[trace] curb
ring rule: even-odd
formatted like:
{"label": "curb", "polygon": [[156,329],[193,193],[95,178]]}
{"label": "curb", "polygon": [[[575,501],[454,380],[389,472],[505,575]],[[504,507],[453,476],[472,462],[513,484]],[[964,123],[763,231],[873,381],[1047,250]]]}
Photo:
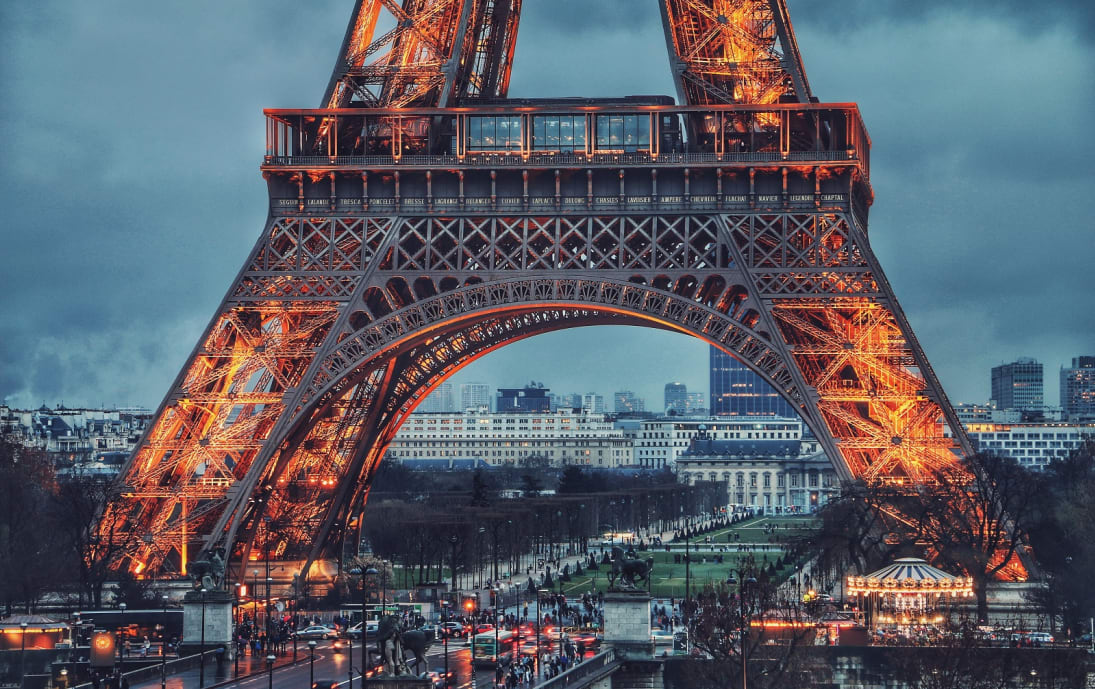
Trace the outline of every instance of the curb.
{"label": "curb", "polygon": [[[266,675],[268,671],[262,669],[261,671],[253,672],[212,684],[207,684],[204,689],[215,689],[258,676]],[[273,669],[274,675],[279,670],[293,667],[308,662],[309,658],[303,658],[296,661],[290,661],[281,665],[276,665]]]}

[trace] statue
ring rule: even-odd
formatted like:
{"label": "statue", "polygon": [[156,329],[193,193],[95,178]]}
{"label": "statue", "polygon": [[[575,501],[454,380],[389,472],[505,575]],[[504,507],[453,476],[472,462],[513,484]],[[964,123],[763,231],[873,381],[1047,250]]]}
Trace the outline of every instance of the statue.
{"label": "statue", "polygon": [[225,552],[224,548],[217,548],[204,559],[191,562],[188,568],[188,572],[192,580],[194,590],[205,589],[209,591],[221,590],[224,580],[226,565],[224,556]]}
{"label": "statue", "polygon": [[620,546],[613,546],[612,551],[611,569],[608,575],[610,590],[625,591],[636,591],[640,589],[636,582],[642,582],[644,586],[649,583],[649,579],[654,563],[654,558],[640,559],[632,553],[625,553]]}
{"label": "statue", "polygon": [[[433,642],[433,637],[420,630],[410,630],[404,631],[401,620],[397,616],[389,615],[380,620],[377,631],[377,641],[378,651],[383,667],[382,673],[397,676],[413,676],[412,668],[416,671],[426,663],[426,652]],[[408,666],[406,654],[408,650],[414,654],[414,662]]]}
{"label": "statue", "polygon": [[382,618],[378,623],[377,636],[378,653],[382,664],[382,674],[388,674],[399,676],[406,674],[407,670],[404,660],[401,639],[402,625],[400,619],[394,616],[389,615]]}

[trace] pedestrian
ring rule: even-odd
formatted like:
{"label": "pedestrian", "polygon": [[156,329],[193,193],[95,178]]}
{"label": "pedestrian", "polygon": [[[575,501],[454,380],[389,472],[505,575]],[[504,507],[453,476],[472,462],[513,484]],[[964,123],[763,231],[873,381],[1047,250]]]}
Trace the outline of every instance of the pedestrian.
{"label": "pedestrian", "polygon": [[141,653],[142,657],[147,657],[151,646],[151,643],[149,638],[146,634],[143,639]]}

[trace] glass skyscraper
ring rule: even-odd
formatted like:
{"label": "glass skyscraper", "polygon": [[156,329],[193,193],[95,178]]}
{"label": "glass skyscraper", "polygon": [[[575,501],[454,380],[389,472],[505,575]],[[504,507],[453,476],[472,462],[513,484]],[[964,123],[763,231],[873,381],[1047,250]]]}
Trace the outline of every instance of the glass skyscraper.
{"label": "glass skyscraper", "polygon": [[711,399],[710,412],[711,416],[774,416],[795,418],[799,416],[791,404],[786,401],[762,378],[737,360],[712,345],[710,349],[710,393]]}

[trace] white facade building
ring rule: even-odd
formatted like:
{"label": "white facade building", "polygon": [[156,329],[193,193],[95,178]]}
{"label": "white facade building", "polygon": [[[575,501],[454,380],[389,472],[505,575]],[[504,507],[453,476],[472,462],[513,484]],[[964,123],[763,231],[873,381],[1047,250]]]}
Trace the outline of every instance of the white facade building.
{"label": "white facade building", "polygon": [[[978,450],[1016,459],[1021,465],[1038,470],[1043,469],[1049,462],[1066,457],[1081,445],[1085,438],[1095,438],[1095,424],[1039,423],[967,423],[966,427],[969,437]],[[945,432],[949,437],[950,433],[948,428]]]}
{"label": "white facade building", "polygon": [[801,455],[809,455],[820,451],[819,443],[804,433],[804,423],[799,419],[772,417],[723,417],[707,419],[661,417],[642,421],[635,436],[635,463],[641,467],[654,469],[675,466],[678,456],[686,450],[702,426],[706,428],[708,437],[718,440],[778,440],[801,441]]}
{"label": "white facade building", "polygon": [[492,465],[522,465],[531,459],[555,466],[578,465],[600,468],[619,468],[633,466],[632,441],[601,414],[584,413],[565,409],[554,412],[508,413],[491,413],[483,408],[458,413],[438,414],[411,414],[396,435],[388,451],[388,456],[395,460],[480,459]]}

